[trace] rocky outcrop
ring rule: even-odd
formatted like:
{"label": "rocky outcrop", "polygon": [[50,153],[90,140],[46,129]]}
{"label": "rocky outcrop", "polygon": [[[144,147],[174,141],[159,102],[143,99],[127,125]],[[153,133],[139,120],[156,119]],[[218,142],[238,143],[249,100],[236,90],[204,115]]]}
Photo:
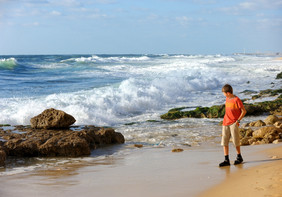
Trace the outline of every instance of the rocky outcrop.
{"label": "rocky outcrop", "polygon": [[4,125],[0,126],[0,166],[3,165],[7,156],[19,156],[23,157],[46,156],[78,156],[89,155],[93,149],[107,145],[124,143],[124,136],[120,133],[116,132],[111,128],[107,128],[91,126],[86,126],[82,127],[74,126],[70,127],[75,121],[74,117],[62,111],[51,108],[46,110],[39,115],[31,119],[31,126],[9,126],[8,128]]}
{"label": "rocky outcrop", "polygon": [[[171,120],[183,118],[221,118],[224,116],[225,112],[225,105],[214,105],[216,106],[208,107],[197,107],[197,108],[193,110],[187,111],[188,107],[175,108],[170,110],[166,113],[160,116],[162,118],[160,119]],[[267,113],[275,115],[282,115],[282,96],[281,98],[282,89],[277,89],[279,90],[271,90],[273,91],[268,90],[265,92],[269,93],[266,95],[275,96],[280,95],[278,98],[272,101],[268,101],[260,102],[253,104],[244,103],[244,106],[247,112],[246,116],[263,115],[261,114]]]}
{"label": "rocky outcrop", "polygon": [[188,111],[181,111],[188,108],[187,107],[179,108],[175,108],[168,111],[168,113],[161,115],[162,120],[163,119],[170,120],[184,118],[214,118],[223,117],[225,113],[225,106],[223,105],[214,105],[216,106],[208,107],[197,107],[196,109]]}
{"label": "rocky outcrop", "polygon": [[74,117],[68,114],[63,111],[50,108],[51,109],[47,109],[40,114],[30,119],[31,126],[32,128],[41,129],[54,129],[67,128],[71,125],[76,121]]}
{"label": "rocky outcrop", "polygon": [[1,130],[1,136],[3,142],[4,140],[3,147],[5,149],[8,156],[21,156],[25,157],[42,156],[76,156],[89,155],[92,149],[95,149],[102,146],[113,144],[119,144],[124,143],[124,138],[122,134],[114,131],[112,128],[105,128],[92,126],[88,126],[80,129],[76,127],[72,127],[69,129],[60,130],[42,129],[36,129],[24,126],[19,126],[11,130]]}
{"label": "rocky outcrop", "polygon": [[266,89],[268,90],[263,90],[259,92],[259,94],[252,96],[253,101],[254,100],[258,98],[265,97],[276,96],[282,93],[282,89],[275,89],[277,90],[270,89]]}
{"label": "rocky outcrop", "polygon": [[264,121],[266,125],[272,125],[280,120],[279,119],[278,117],[274,115],[271,115],[267,117]]}
{"label": "rocky outcrop", "polygon": [[[266,121],[267,122],[267,126],[264,126],[260,127],[253,131],[251,128],[240,128],[241,145],[250,145],[263,144],[272,143],[278,141],[282,139],[282,130],[281,126],[282,122],[277,116],[269,115],[265,120],[265,121],[261,121],[261,120],[246,124],[244,127],[254,127],[258,126],[256,123],[264,123],[264,125],[266,125]],[[255,123],[255,124],[251,124],[254,123]]]}

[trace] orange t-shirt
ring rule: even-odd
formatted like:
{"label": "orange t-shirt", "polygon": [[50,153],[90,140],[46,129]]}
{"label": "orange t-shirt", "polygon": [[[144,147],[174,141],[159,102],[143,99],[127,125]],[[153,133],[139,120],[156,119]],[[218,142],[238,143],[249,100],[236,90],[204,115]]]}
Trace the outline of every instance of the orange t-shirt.
{"label": "orange t-shirt", "polygon": [[241,100],[236,96],[234,96],[236,97],[231,99],[227,98],[226,97],[225,110],[225,115],[223,121],[223,126],[231,125],[237,121],[241,114],[241,109],[243,108],[243,104]]}

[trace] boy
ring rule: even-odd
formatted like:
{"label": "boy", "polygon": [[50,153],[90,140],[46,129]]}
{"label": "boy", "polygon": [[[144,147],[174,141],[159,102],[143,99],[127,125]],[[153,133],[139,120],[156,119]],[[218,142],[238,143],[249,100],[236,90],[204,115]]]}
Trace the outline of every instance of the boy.
{"label": "boy", "polygon": [[230,165],[229,156],[229,141],[231,136],[232,138],[233,144],[235,145],[237,153],[237,158],[234,163],[234,166],[243,162],[243,159],[241,155],[240,146],[239,126],[240,122],[245,115],[246,111],[244,107],[242,102],[237,96],[233,95],[233,91],[232,87],[228,84],[227,84],[223,86],[222,91],[224,95],[226,98],[225,109],[225,113],[223,121],[222,135],[222,139],[221,144],[223,147],[225,158],[224,162],[220,163],[219,166],[221,167]]}

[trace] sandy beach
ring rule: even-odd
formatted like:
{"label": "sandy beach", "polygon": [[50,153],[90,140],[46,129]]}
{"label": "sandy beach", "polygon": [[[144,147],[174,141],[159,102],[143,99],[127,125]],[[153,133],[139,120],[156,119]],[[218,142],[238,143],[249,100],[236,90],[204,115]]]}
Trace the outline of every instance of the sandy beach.
{"label": "sandy beach", "polygon": [[[242,147],[245,163],[237,166],[232,165],[226,168],[219,168],[218,164],[222,159],[222,150],[220,146],[216,144],[208,144],[197,147],[185,147],[183,152],[175,153],[171,152],[171,148],[156,148],[148,147],[140,148],[127,147],[128,151],[125,155],[111,154],[105,157],[97,157],[92,160],[75,161],[58,165],[44,169],[40,168],[30,172],[24,172],[19,174],[1,177],[0,182],[1,186],[0,191],[1,196],[9,197],[26,196],[61,196],[59,197],[82,196],[86,197],[95,196],[121,196],[125,197],[134,196],[162,197],[167,196],[181,197],[188,196],[224,196],[226,191],[229,196],[235,195],[252,196],[279,196],[277,192],[281,191],[281,156],[282,143],[274,144]],[[232,146],[230,156],[232,162],[236,155]],[[109,147],[107,151],[114,152],[114,147]]]}
{"label": "sandy beach", "polygon": [[231,174],[220,184],[202,193],[199,197],[206,197],[204,196],[215,197],[228,196],[232,197],[239,196],[250,197],[254,196],[259,197],[282,197],[282,148],[281,144],[276,147],[262,151],[261,154],[267,155],[268,159],[262,160],[261,162],[257,162],[262,164],[257,166]]}

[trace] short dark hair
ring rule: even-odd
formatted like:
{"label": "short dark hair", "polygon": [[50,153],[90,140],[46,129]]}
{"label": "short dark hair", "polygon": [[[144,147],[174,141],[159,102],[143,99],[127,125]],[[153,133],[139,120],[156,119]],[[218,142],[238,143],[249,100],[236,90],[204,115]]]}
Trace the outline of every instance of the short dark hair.
{"label": "short dark hair", "polygon": [[228,93],[226,92],[228,92],[232,94],[233,94],[233,89],[231,85],[227,84],[225,84],[222,88],[222,92]]}

